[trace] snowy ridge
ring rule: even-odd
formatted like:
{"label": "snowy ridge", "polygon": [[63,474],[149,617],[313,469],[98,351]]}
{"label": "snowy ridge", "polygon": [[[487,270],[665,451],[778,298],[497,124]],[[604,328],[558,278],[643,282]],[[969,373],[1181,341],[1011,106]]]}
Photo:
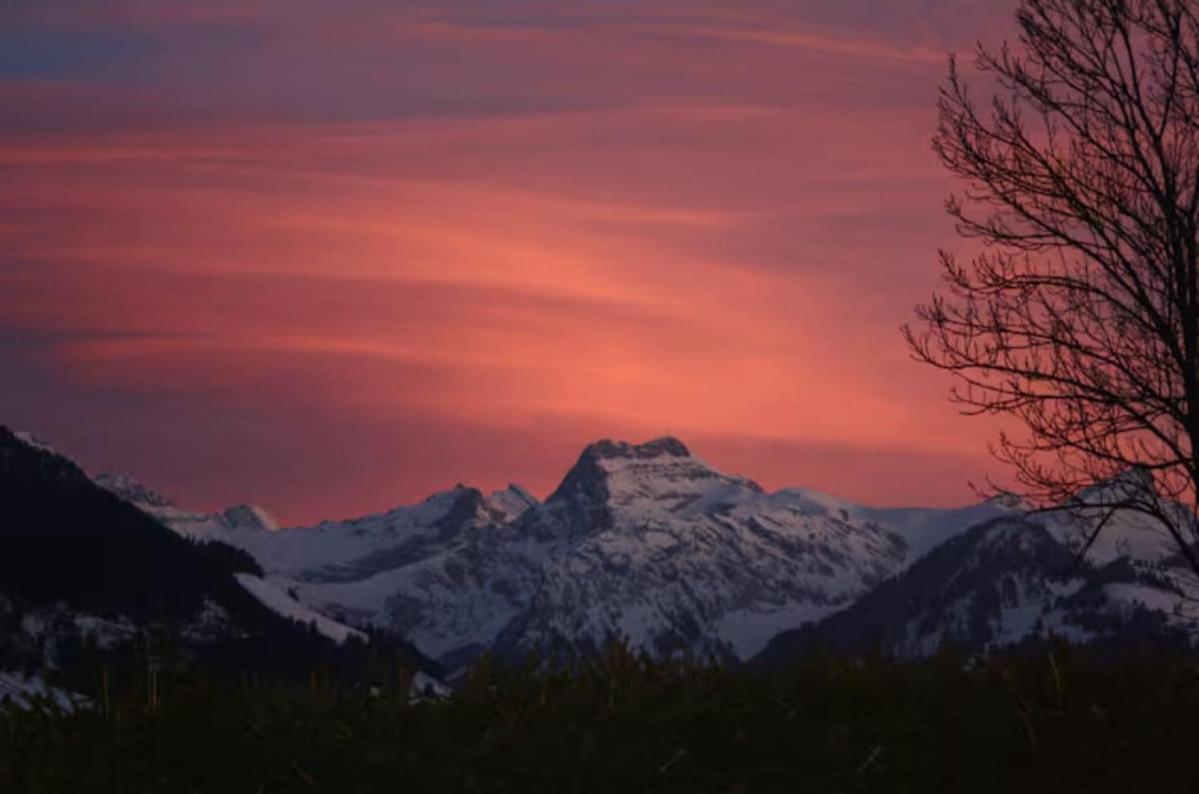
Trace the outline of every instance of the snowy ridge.
{"label": "snowy ridge", "polygon": [[484,496],[477,490],[461,485],[433,495],[418,504],[395,508],[384,513],[341,521],[326,521],[311,526],[282,529],[262,507],[241,504],[217,513],[196,513],[181,508],[128,475],[103,474],[95,478],[96,483],[147,512],[178,533],[199,540],[218,540],[248,551],[268,573],[280,575],[290,574],[317,580],[366,576],[375,569],[433,554],[461,532],[515,519],[538,500],[518,485]]}
{"label": "snowy ridge", "polygon": [[233,575],[241,585],[262,603],[273,611],[291,620],[307,625],[313,625],[318,632],[341,645],[351,638],[367,641],[366,635],[362,632],[339,623],[300,603],[274,584],[251,574],[237,573]]}
{"label": "snowy ridge", "polygon": [[92,478],[95,483],[106,490],[140,507],[147,508],[168,508],[173,507],[172,503],[160,494],[152,490],[129,474],[113,472],[105,472]]}
{"label": "snowy ridge", "polygon": [[[816,624],[779,634],[757,659],[763,663],[779,663],[813,646],[856,654],[876,650],[902,657],[924,657],[945,645],[980,652],[1045,640],[1051,636],[1077,643],[1127,641],[1143,637],[1166,642],[1180,639],[1189,628],[1179,610],[1184,601],[1164,570],[1170,563],[1159,558],[1154,565],[1126,556],[1101,555],[1079,559],[1062,531],[1062,516],[1017,514],[980,523],[938,546],[903,572],[844,610]],[[1121,515],[1116,520],[1112,534],[1137,536],[1142,528],[1132,515]]]}
{"label": "snowy ridge", "polygon": [[495,492],[488,496],[484,501],[485,508],[493,519],[502,523],[513,521],[529,509],[539,504],[539,500],[519,485],[511,484],[506,488]]}
{"label": "snowy ridge", "polygon": [[25,431],[16,431],[12,434],[22,442],[31,447],[40,451],[58,455],[57,451],[49,444],[32,433]]}
{"label": "snowy ridge", "polygon": [[243,504],[226,509],[221,515],[226,523],[233,528],[272,532],[278,530],[278,526],[272,517],[261,507],[254,505],[247,505]]}
{"label": "snowy ridge", "polygon": [[487,649],[507,655],[537,648],[593,649],[618,636],[654,653],[692,652],[747,659],[780,631],[819,618],[847,605],[909,562],[913,552],[963,523],[1002,514],[1007,509],[990,503],[963,511],[910,510],[874,511],[798,489],[768,493],[750,479],[721,473],[693,455],[679,440],[666,438],[639,445],[604,440],[588,447],[554,493],[543,504],[514,487],[503,493],[520,497],[522,511],[505,521],[488,508],[498,497],[472,499],[483,509],[463,509],[449,531],[431,532],[428,516],[402,532],[380,533],[383,523],[410,520],[421,505],[358,521],[317,525],[344,540],[364,533],[379,540],[360,559],[329,564],[315,559],[273,572],[305,602],[346,622],[373,625],[396,632],[451,667]]}
{"label": "snowy ridge", "polygon": [[[262,510],[243,506],[215,514],[188,513],[127,477],[98,481],[187,536],[219,539],[250,552],[267,573],[241,582],[269,606],[344,643],[351,626],[374,627],[402,637],[452,671],[485,651],[514,656],[532,650],[590,651],[619,636],[654,654],[692,653],[746,660],[764,651],[775,637],[806,625],[838,638],[883,632],[894,653],[927,654],[945,640],[990,647],[1053,633],[1081,641],[1102,637],[1150,612],[1175,626],[1179,597],[1170,587],[1170,547],[1141,515],[1118,514],[1092,549],[1082,573],[1063,575],[1098,517],[1085,511],[1033,515],[1014,497],[1000,497],[957,509],[873,508],[798,487],[769,493],[747,478],[720,472],[695,456],[678,439],[664,438],[640,444],[604,440],[588,446],[544,503],[516,485],[488,495],[462,484],[415,504],[360,518],[279,530]],[[909,596],[879,601],[878,592],[909,592],[924,594],[915,608]],[[896,627],[894,633],[867,617],[881,610]]]}
{"label": "snowy ridge", "polygon": [[232,543],[231,538],[251,533],[273,532],[278,529],[275,521],[264,509],[255,505],[236,505],[221,512],[212,514],[198,513],[179,508],[172,501],[147,486],[129,474],[108,472],[92,477],[93,482],[113,494],[127,501],[183,535],[198,540],[218,540]]}

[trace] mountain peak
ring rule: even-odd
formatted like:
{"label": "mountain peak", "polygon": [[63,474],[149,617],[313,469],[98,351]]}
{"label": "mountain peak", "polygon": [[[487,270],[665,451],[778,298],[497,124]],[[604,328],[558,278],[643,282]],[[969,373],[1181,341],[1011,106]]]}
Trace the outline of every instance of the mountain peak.
{"label": "mountain peak", "polygon": [[152,507],[174,507],[171,501],[132,476],[121,472],[104,472],[94,477],[93,481],[102,488],[136,505]]}
{"label": "mountain peak", "polygon": [[1107,507],[1132,503],[1157,500],[1153,473],[1147,468],[1138,466],[1126,469],[1107,479],[1080,490],[1075,497],[1067,502],[1068,506]]}
{"label": "mountain peak", "polygon": [[278,524],[264,509],[256,505],[248,504],[240,504],[227,509],[221,514],[232,527],[260,531],[274,532],[278,530]]}
{"label": "mountain peak", "polygon": [[604,439],[591,444],[583,451],[583,457],[600,460],[617,458],[648,459],[663,457],[692,457],[689,449],[677,438],[665,436],[640,444]]}
{"label": "mountain peak", "polygon": [[540,504],[539,500],[521,486],[514,484],[510,484],[507,488],[493,492],[485,500],[485,506],[490,514],[498,520],[506,523],[517,518],[531,507]]}
{"label": "mountain peak", "polygon": [[623,468],[627,465],[643,465],[650,461],[673,460],[694,461],[687,447],[678,439],[671,437],[662,437],[640,444],[605,439],[592,443],[585,448],[578,461],[568,473],[556,491],[548,499],[553,502],[582,500],[594,504],[603,504],[609,497],[608,479],[609,470]]}

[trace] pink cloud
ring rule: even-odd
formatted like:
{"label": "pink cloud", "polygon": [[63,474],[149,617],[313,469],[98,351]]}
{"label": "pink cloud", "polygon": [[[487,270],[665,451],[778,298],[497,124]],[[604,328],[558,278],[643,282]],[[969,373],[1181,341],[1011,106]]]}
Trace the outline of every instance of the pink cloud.
{"label": "pink cloud", "polygon": [[[944,400],[945,381],[910,362],[895,329],[935,284],[934,249],[953,239],[939,204],[951,186],[928,151],[938,67],[927,62],[937,37],[848,32],[783,14],[787,26],[763,27],[764,7],[731,14],[715,7],[683,17],[592,11],[542,25],[481,19],[462,7],[437,14],[425,9],[405,32],[429,45],[429,82],[451,95],[497,63],[503,89],[547,101],[496,112],[420,112],[362,119],[206,114],[170,106],[170,82],[87,92],[87,83],[44,80],[0,87],[24,107],[61,99],[72,111],[45,117],[51,133],[0,132],[0,332],[34,388],[0,397],[6,420],[29,422],[82,448],[89,463],[139,469],[200,504],[255,497],[297,520],[377,508],[463,478],[491,487],[515,478],[546,492],[582,444],[599,435],[640,438],[671,432],[692,440],[714,460],[772,484],[812,485],[865,500],[947,503],[970,498],[964,482],[986,468],[982,450],[992,427],[957,417]],[[279,60],[320,31],[334,49],[371,20],[405,21],[381,4],[363,19],[266,18],[291,32],[265,40]],[[427,77],[353,60],[388,40],[376,30],[336,79],[358,102],[407,91]],[[189,20],[131,3],[123,12],[152,27],[223,18],[223,5]],[[203,473],[231,443],[244,456],[235,478]],[[163,74],[186,73],[185,86],[208,79],[170,52]],[[125,108],[95,130],[79,121],[105,106]],[[799,69],[831,59],[847,65],[829,78]],[[230,64],[260,63],[263,54],[235,47]],[[474,67],[438,59],[470,52]],[[318,74],[313,99],[332,103]],[[713,48],[698,58],[692,45],[701,38]],[[266,86],[279,75],[245,71]],[[165,433],[166,448],[154,449],[152,431]],[[260,495],[240,491],[248,480],[261,483]],[[262,86],[244,88],[248,108]]]}

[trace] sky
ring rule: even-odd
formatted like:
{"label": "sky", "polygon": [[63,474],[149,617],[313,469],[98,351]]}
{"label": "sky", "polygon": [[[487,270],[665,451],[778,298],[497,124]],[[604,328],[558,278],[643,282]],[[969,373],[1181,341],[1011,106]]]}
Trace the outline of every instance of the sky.
{"label": "sky", "polygon": [[191,508],[258,502],[290,524],[363,514],[418,500],[461,481],[488,491],[514,481],[546,496],[590,440],[678,436],[708,462],[773,487],[804,486],[879,505],[964,503],[994,467],[985,449],[995,427],[947,403],[948,378],[911,360],[897,329],[938,285],[937,248],[963,251],[942,204],[956,186],[929,150],[947,55],[1010,36],[1011,4],[1003,0],[755,0],[748,2],[273,0],[7,0],[0,9],[0,425],[33,431],[93,470],[125,470]]}

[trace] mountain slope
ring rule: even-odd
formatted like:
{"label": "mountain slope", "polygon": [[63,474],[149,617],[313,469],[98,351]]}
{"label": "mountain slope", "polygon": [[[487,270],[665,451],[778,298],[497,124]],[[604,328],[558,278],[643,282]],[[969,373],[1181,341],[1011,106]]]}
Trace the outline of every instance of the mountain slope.
{"label": "mountain slope", "polygon": [[[1050,634],[1074,642],[1127,639],[1136,636],[1167,637],[1178,627],[1172,613],[1182,600],[1158,566],[1120,555],[1078,559],[1063,529],[1065,519],[1016,516],[986,521],[934,548],[929,554],[846,609],[815,624],[779,634],[753,661],[765,665],[782,663],[814,647],[853,655],[877,650],[894,657],[928,656],[944,644],[976,652],[1046,639]],[[1116,524],[1111,534],[1135,534],[1136,526]]]}
{"label": "mountain slope", "polygon": [[268,513],[256,505],[239,505],[217,513],[198,513],[181,508],[127,474],[101,474],[94,479],[97,484],[150,515],[183,536],[197,540],[216,540],[247,551],[269,573],[324,581],[353,580],[427,556],[451,544],[462,531],[513,520],[538,500],[516,485],[485,497],[480,491],[461,485],[433,495],[420,504],[395,508],[384,513],[342,521],[332,521],[280,531]]}
{"label": "mountain slope", "polygon": [[1012,507],[997,500],[961,510],[875,510],[798,488],[768,493],[751,480],[718,472],[696,457],[677,439],[665,438],[638,445],[606,440],[589,445],[544,504],[516,485],[489,496],[460,485],[417,504],[358,519],[276,531],[268,521],[234,521],[246,508],[215,514],[190,514],[130,478],[107,476],[96,481],[188,537],[219,539],[253,554],[277,592],[293,593],[304,605],[345,624],[377,627],[409,641],[453,668],[488,650],[505,656],[552,648],[586,652],[620,636],[653,653],[689,652],[744,659],[761,649],[777,633],[843,608],[944,538],[970,524],[1010,513]]}
{"label": "mountain slope", "polygon": [[266,606],[237,579],[252,580],[263,572],[247,552],[216,541],[194,541],[169,530],[147,513],[95,484],[73,462],[0,426],[0,668],[57,663],[84,638],[91,637],[103,649],[145,640],[146,631],[171,633],[194,650],[292,665],[330,656],[335,646]]}
{"label": "mountain slope", "polygon": [[0,590],[34,602],[61,601],[71,605],[114,611],[141,619],[156,617],[185,618],[201,610],[206,599],[235,600],[234,572],[261,573],[258,564],[245,552],[217,543],[192,543],[164,529],[157,521],[95,485],[74,463],[52,451],[27,443],[6,428],[0,427]]}
{"label": "mountain slope", "polygon": [[[455,512],[463,518],[428,542],[429,530],[398,536],[356,560],[287,570],[275,567],[273,575],[290,583],[302,600],[347,621],[384,627],[410,639],[425,652],[453,664],[488,649],[505,655],[556,646],[585,651],[619,635],[652,652],[690,651],[744,658],[761,648],[776,632],[844,606],[907,564],[910,541],[884,524],[886,510],[874,513],[799,490],[768,493],[750,480],[717,472],[672,438],[640,445],[603,441],[589,446],[546,502],[531,504],[512,521],[490,521],[479,492],[460,492]],[[943,511],[897,511],[895,524],[916,542],[946,519]],[[319,525],[324,531],[344,538],[362,529],[361,522]],[[992,505],[975,509],[981,516],[1002,513],[1003,507]],[[278,559],[269,551],[259,559]]]}
{"label": "mountain slope", "polygon": [[378,515],[281,530],[259,508],[240,507],[213,514],[189,513],[128,477],[99,477],[97,482],[190,539],[218,539],[252,554],[266,578],[237,577],[283,614],[303,615],[337,639],[351,636],[347,626],[378,629],[409,641],[453,670],[487,650],[505,657],[555,649],[586,653],[619,636],[648,652],[714,654],[728,659],[782,658],[816,641],[850,651],[876,645],[899,655],[925,655],[944,641],[977,648],[1014,643],[1051,631],[1085,641],[1143,624],[1166,626],[1179,599],[1170,586],[1170,551],[1142,518],[1119,515],[1079,567],[1073,557],[1096,519],[1085,515],[1033,516],[1013,497],[997,498],[959,509],[871,508],[801,488],[767,492],[750,480],[716,471],[671,437],[640,444],[603,441],[588,446],[544,503],[517,486],[489,495],[462,485]]}

